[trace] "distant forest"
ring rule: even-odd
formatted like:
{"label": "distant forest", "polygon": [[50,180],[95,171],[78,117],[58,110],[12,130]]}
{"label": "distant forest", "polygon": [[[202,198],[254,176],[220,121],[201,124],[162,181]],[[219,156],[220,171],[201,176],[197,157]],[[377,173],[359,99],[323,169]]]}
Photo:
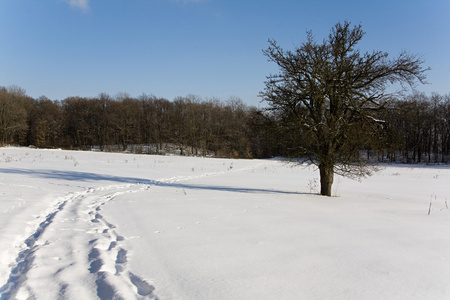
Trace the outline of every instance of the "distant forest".
{"label": "distant forest", "polygon": [[[265,158],[277,156],[289,157],[291,148],[301,143],[293,132],[284,130],[279,116],[268,110],[247,106],[238,98],[231,98],[227,101],[201,99],[195,96],[178,97],[172,101],[144,94],[136,98],[123,94],[113,98],[105,93],[93,98],[77,97],[69,97],[61,101],[53,101],[44,96],[34,99],[26,95],[25,90],[19,87],[0,87],[0,145],[34,146],[40,148],[55,148],[108,151],[130,151],[136,153],[162,154],[168,149],[181,155],[194,155],[241,158]],[[376,118],[382,120],[383,134],[375,136],[361,149],[361,154],[375,161],[415,163],[450,163],[450,95],[434,94],[430,96],[418,93],[391,100],[385,109],[377,112]]]}

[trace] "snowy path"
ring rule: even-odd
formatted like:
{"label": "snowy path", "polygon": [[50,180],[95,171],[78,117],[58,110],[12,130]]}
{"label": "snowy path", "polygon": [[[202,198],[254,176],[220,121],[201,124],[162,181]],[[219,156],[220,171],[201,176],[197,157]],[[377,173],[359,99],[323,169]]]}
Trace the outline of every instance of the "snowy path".
{"label": "snowy path", "polygon": [[158,299],[153,284],[144,279],[129,268],[127,256],[129,251],[121,245],[126,238],[121,235],[116,225],[109,222],[102,212],[102,206],[113,200],[118,196],[130,193],[137,193],[148,190],[153,186],[184,187],[180,182],[195,179],[209,177],[215,177],[227,174],[246,171],[259,167],[265,164],[259,163],[252,166],[233,170],[232,166],[223,171],[174,176],[153,180],[148,180],[138,183],[117,184],[92,187],[84,187],[76,186],[75,189],[84,188],[82,192],[71,192],[56,203],[53,210],[49,208],[50,212],[44,215],[34,217],[42,220],[30,236],[23,241],[26,246],[9,265],[15,265],[11,270],[6,283],[0,288],[0,299],[9,299],[17,297],[23,299],[42,299],[50,297],[54,299],[66,298],[71,299],[93,299],[97,296],[101,299]]}
{"label": "snowy path", "polygon": [[[121,243],[125,238],[118,233],[115,225],[108,222],[101,213],[101,207],[110,200],[120,194],[138,192],[143,189],[148,189],[149,185],[138,185],[128,184],[107,186],[99,188],[90,188],[83,192],[72,194],[60,202],[56,210],[48,214],[33,234],[23,242],[28,246],[25,250],[21,251],[16,259],[17,265],[12,271],[6,284],[1,289],[1,299],[8,299],[16,296],[23,297],[27,294],[38,299],[44,298],[51,294],[54,299],[68,297],[72,299],[81,297],[86,299],[95,298],[91,291],[95,290],[100,299],[112,299],[114,294],[118,299],[117,289],[124,299],[137,298],[157,299],[153,293],[154,287],[127,268],[127,250],[121,247]],[[28,283],[27,278],[34,283]],[[39,280],[33,281],[34,277]]]}

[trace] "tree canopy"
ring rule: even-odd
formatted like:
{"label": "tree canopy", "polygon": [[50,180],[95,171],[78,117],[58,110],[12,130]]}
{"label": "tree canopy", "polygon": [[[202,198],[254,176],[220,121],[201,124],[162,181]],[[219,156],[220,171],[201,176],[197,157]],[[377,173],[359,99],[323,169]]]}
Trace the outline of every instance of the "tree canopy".
{"label": "tree canopy", "polygon": [[379,129],[383,128],[384,121],[376,118],[376,111],[382,109],[395,94],[387,92],[387,87],[399,83],[401,87],[412,86],[417,82],[424,83],[426,78],[421,57],[403,52],[395,58],[389,59],[387,52],[377,51],[362,53],[355,47],[365,34],[360,26],[353,26],[348,22],[335,24],[328,37],[319,43],[314,39],[312,32],[308,32],[306,41],[292,51],[283,50],[274,40],[269,40],[270,45],[264,52],[268,59],[278,65],[280,74],[267,76],[265,89],[260,95],[269,105],[269,109],[278,116],[282,130],[289,131],[291,139],[291,154],[303,158],[307,161],[318,166],[320,172],[321,194],[330,196],[334,173],[350,176],[364,176],[370,172],[360,154],[362,147],[376,141]]}

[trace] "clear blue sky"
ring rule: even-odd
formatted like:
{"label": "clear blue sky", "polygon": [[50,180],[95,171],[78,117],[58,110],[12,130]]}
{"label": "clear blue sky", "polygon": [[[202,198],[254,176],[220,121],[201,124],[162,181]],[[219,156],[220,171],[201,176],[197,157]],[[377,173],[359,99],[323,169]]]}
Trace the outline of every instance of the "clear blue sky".
{"label": "clear blue sky", "polygon": [[355,24],[361,24],[366,34],[359,47],[364,51],[382,50],[395,57],[403,50],[422,55],[426,63],[432,70],[428,72],[429,85],[418,86],[419,92],[450,94],[450,0],[444,0],[249,0],[0,0],[0,86],[18,85],[34,98],[44,95],[53,100],[61,100],[69,96],[93,97],[103,92],[114,96],[123,91],[135,97],[145,93],[172,100],[176,97],[192,94],[205,98],[216,97],[226,101],[230,96],[240,97],[248,105],[264,106],[256,95],[264,88],[265,76],[278,71],[273,63],[269,63],[261,51],[268,47],[267,38],[274,38],[284,49],[291,49],[305,40],[307,30],[311,30],[318,40],[325,38],[334,24],[347,20]]}

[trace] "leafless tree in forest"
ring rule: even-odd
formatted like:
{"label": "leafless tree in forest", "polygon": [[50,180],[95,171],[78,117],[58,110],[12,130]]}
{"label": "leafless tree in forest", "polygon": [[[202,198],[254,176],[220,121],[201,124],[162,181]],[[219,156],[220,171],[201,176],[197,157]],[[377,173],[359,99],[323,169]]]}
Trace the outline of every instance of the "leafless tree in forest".
{"label": "leafless tree in forest", "polygon": [[25,90],[16,86],[9,86],[8,88],[0,87],[0,144],[8,144],[22,142],[26,140],[27,124],[26,125],[27,116],[27,112],[26,108],[30,102],[32,106],[32,99],[26,96]]}

